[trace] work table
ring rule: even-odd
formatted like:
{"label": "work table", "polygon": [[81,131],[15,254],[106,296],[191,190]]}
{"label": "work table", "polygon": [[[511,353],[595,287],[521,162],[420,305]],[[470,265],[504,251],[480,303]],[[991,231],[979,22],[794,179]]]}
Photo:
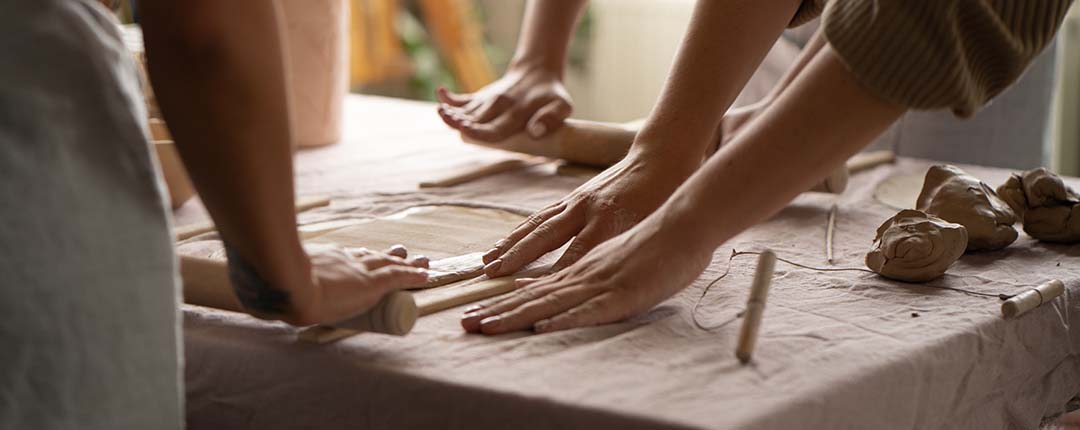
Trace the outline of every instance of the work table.
{"label": "work table", "polygon": [[[823,251],[826,217],[832,204],[838,204],[835,267],[861,267],[878,225],[897,211],[873,200],[874,185],[891,174],[925,172],[928,160],[900,159],[897,163],[854,175],[843,195],[807,194],[799,197],[778,214],[720,247],[707,271],[689,287],[646,314],[621,323],[540,335],[524,332],[492,337],[464,333],[458,323],[462,307],[424,317],[406,338],[366,333],[324,346],[297,342],[295,328],[238,314],[184,305],[185,374],[189,428],[295,429],[452,427],[499,428],[782,428],[967,429],[1032,428],[1080,392],[1080,329],[1080,282],[1080,246],[1040,244],[1024,234],[1005,250],[964,255],[946,277],[929,283],[993,293],[1018,293],[1052,277],[1065,281],[1065,295],[1012,321],[1001,318],[999,299],[889,281],[868,273],[811,271],[778,262],[753,362],[743,366],[734,357],[738,323],[707,331],[693,325],[690,312],[705,286],[726,269],[732,249],[751,252],[771,247],[779,257],[814,266],[827,266]],[[454,201],[485,202],[536,210],[568,193],[586,179],[555,175],[547,164],[447,188],[417,190],[416,184],[465,166],[507,157],[498,151],[466,145],[441,123],[432,104],[351,95],[346,102],[345,138],[336,146],[302,151],[297,157],[298,192],[333,196],[333,206],[301,215],[303,223],[345,214],[384,215],[417,203]],[[754,268],[752,256],[735,259],[729,275],[710,290],[698,310],[701,321],[711,325],[733,318],[743,306]],[[966,170],[994,187],[1012,171],[963,165]],[[195,200],[175,213],[178,226],[199,221],[206,217]],[[1074,188],[1080,188],[1080,179],[1066,178]]]}

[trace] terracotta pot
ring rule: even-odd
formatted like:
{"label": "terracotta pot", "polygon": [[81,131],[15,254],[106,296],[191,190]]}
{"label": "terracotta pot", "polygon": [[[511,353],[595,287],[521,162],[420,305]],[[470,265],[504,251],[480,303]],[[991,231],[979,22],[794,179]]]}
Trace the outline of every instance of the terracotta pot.
{"label": "terracotta pot", "polygon": [[289,72],[290,92],[293,120],[293,130],[297,143],[301,147],[323,146],[337,142],[341,136],[343,99],[348,90],[348,0],[279,0],[284,16],[284,34]]}

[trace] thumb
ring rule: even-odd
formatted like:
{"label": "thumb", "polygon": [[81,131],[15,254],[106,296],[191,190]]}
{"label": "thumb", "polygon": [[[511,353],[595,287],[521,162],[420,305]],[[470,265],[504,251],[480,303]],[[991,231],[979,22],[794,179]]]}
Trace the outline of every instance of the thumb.
{"label": "thumb", "polygon": [[538,109],[529,121],[526,127],[527,133],[534,139],[538,139],[547,136],[562,126],[564,120],[569,117],[572,111],[572,107],[569,102],[561,98],[556,98]]}

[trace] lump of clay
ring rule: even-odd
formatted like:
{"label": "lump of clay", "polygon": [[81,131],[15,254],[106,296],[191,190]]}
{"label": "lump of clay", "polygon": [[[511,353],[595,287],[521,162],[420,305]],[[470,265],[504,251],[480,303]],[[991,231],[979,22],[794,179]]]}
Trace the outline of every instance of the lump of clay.
{"label": "lump of clay", "polygon": [[962,225],[948,222],[937,217],[917,210],[903,210],[880,226],[871,251],[866,255],[865,262],[868,268],[881,275],[892,279],[909,282],[925,282],[941,276],[966,251],[968,240],[968,233]]}
{"label": "lump of clay", "polygon": [[1025,171],[1022,175],[1014,174],[997,190],[1001,197],[1016,213],[1023,223],[1025,232],[1039,240],[1049,242],[1069,243],[1080,242],[1080,198],[1075,191],[1065,185],[1061,178],[1043,168]]}
{"label": "lump of clay", "polygon": [[1018,220],[1012,209],[986,184],[957,167],[950,165],[934,165],[928,170],[924,180],[922,190],[917,199],[917,209],[946,221],[962,225],[966,228],[968,235],[967,250],[973,251],[1002,249],[1015,241],[1019,234],[1012,225]]}

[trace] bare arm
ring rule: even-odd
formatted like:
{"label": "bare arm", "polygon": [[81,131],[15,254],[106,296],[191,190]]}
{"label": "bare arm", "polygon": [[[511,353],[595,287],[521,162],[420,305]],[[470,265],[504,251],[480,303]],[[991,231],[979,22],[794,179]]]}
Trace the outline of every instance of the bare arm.
{"label": "bare arm", "polygon": [[695,238],[711,251],[736,234],[776,212],[799,193],[827,174],[869,143],[895,121],[906,109],[885,102],[862,87],[830,47],[823,47],[808,65],[804,73],[772,105],[729,145],[724,147],[675,193],[672,198],[657,214],[658,223],[691,223],[703,227],[695,233]]}
{"label": "bare arm", "polygon": [[569,45],[577,22],[583,11],[587,0],[529,0],[514,57],[503,77],[475,93],[458,95],[440,87],[437,94],[441,102],[438,112],[446,124],[472,139],[485,142],[497,142],[523,131],[537,139],[548,135],[559,128],[572,111],[571,99],[562,82]]}
{"label": "bare arm", "polygon": [[[219,1],[215,0],[159,0],[140,3],[151,78],[165,116],[191,178],[231,252],[266,283],[259,290],[274,302],[244,306],[255,315],[301,324],[336,321],[370,307],[389,287],[342,254],[321,260],[323,271],[315,270],[299,241],[293,207],[294,197],[291,135],[282,46],[275,2],[256,0]],[[382,279],[403,285],[423,274]]]}
{"label": "bare arm", "polygon": [[698,2],[688,31],[658,102],[638,135],[632,151],[643,150],[651,154],[668,158],[680,157],[684,163],[697,165],[705,155],[716,126],[791,19],[800,2],[796,0],[766,2],[750,1],[706,1]]}
{"label": "bare arm", "polygon": [[530,67],[541,68],[562,78],[567,58],[568,49],[577,23],[588,0],[532,0],[528,2],[514,56],[509,68]]}

